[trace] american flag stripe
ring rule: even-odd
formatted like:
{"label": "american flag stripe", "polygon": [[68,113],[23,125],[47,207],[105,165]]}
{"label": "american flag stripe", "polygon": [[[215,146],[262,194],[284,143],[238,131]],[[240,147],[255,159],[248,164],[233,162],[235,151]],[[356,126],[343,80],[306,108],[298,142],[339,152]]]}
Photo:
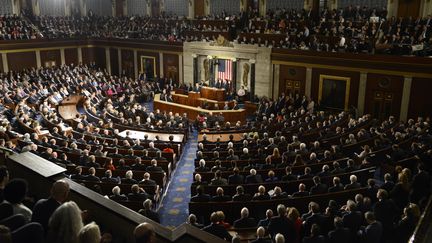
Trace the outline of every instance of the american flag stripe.
{"label": "american flag stripe", "polygon": [[218,71],[218,79],[227,80],[233,81],[232,80],[232,60],[226,59],[221,59],[219,60]]}

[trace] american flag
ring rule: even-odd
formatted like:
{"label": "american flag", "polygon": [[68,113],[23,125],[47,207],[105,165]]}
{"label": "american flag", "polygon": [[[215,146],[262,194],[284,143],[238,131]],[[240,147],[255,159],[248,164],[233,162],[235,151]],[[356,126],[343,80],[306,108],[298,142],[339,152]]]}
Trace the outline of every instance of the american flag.
{"label": "american flag", "polygon": [[232,60],[226,59],[219,59],[218,68],[218,79],[227,80],[232,80]]}

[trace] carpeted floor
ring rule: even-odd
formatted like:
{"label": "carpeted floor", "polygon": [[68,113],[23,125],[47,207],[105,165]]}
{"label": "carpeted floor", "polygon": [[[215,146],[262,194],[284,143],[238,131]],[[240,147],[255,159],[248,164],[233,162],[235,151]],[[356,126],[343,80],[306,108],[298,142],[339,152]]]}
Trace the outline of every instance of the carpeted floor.
{"label": "carpeted floor", "polygon": [[191,195],[190,188],[193,181],[194,161],[197,149],[197,131],[194,130],[194,132],[190,134],[189,138],[185,146],[183,154],[178,163],[175,171],[172,176],[165,195],[158,211],[161,219],[161,224],[170,228],[174,228],[185,222],[189,214],[188,211],[188,205]]}

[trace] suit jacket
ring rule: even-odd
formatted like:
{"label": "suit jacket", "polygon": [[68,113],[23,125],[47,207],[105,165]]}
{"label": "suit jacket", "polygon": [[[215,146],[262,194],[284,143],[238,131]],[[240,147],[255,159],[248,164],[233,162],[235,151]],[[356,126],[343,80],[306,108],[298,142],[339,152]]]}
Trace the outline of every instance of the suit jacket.
{"label": "suit jacket", "polygon": [[337,228],[334,230],[329,232],[328,235],[329,242],[336,243],[341,243],[350,242],[351,238],[350,234],[350,230],[347,228]]}
{"label": "suit jacket", "polygon": [[357,189],[361,187],[361,184],[357,182],[356,183],[352,183],[345,185],[345,190]]}
{"label": "suit jacket", "polygon": [[383,228],[382,224],[378,221],[375,221],[374,223],[367,225],[362,235],[364,238],[364,242],[371,243],[380,243],[381,241],[382,236],[383,232]]}
{"label": "suit jacket", "polygon": [[118,184],[120,182],[118,178],[108,177],[103,177],[101,180],[102,182],[107,183],[114,183]]}
{"label": "suit jacket", "polygon": [[322,232],[324,232],[323,227],[327,226],[325,225],[327,221],[325,216],[321,214],[317,213],[319,214],[313,214],[307,218],[304,222],[304,229],[305,235],[309,235],[310,234],[310,230],[313,224],[316,224],[320,226]]}
{"label": "suit jacket", "polygon": [[158,223],[160,223],[160,221],[158,213],[154,211],[150,210],[139,209],[141,210],[137,211],[144,216]]}
{"label": "suit jacket", "polygon": [[144,201],[149,198],[149,195],[148,194],[143,192],[144,193],[129,193],[127,196],[130,202],[131,201]]}
{"label": "suit jacket", "polygon": [[211,181],[210,185],[228,185],[228,181],[224,178],[213,178]]}
{"label": "suit jacket", "polygon": [[151,172],[163,172],[163,169],[159,166],[148,166],[146,169],[146,171]]}
{"label": "suit jacket", "polygon": [[192,196],[190,201],[193,202],[209,202],[210,200],[210,195],[206,194],[198,194],[194,196]]}
{"label": "suit jacket", "polygon": [[49,219],[53,213],[60,205],[61,204],[54,199],[50,197],[51,198],[45,199],[40,199],[35,205],[33,209],[33,212],[31,221],[34,222],[40,223],[43,227],[45,231],[46,232],[47,232]]}
{"label": "suit jacket", "polygon": [[100,181],[99,177],[92,175],[86,175],[84,179],[88,181],[100,182]]}
{"label": "suit jacket", "polygon": [[325,243],[325,237],[322,235],[316,235],[318,236],[308,237],[304,237],[302,242],[305,243]]}
{"label": "suit jacket", "polygon": [[245,202],[246,201],[250,201],[252,198],[252,196],[248,194],[237,194],[232,197],[232,201],[241,201]]}
{"label": "suit jacket", "polygon": [[208,226],[204,227],[202,230],[214,235],[220,238],[224,239],[228,241],[231,241],[232,237],[228,232],[222,225],[214,224],[213,223]]}
{"label": "suit jacket", "polygon": [[341,183],[335,186],[330,187],[328,190],[328,192],[336,192],[343,191],[344,189],[344,187]]}
{"label": "suit jacket", "polygon": [[253,243],[270,243],[272,242],[271,239],[267,238],[258,238],[250,242]]}
{"label": "suit jacket", "polygon": [[261,175],[250,175],[246,176],[246,182],[247,184],[256,183],[262,183],[263,181]]}
{"label": "suit jacket", "polygon": [[223,202],[230,201],[231,199],[230,197],[226,195],[221,195],[223,196],[215,195],[217,196],[213,196],[211,199],[211,201],[218,202]]}
{"label": "suit jacket", "polygon": [[316,185],[312,187],[311,186],[310,193],[311,195],[318,194],[320,194],[327,193],[328,189],[328,188],[326,184],[321,183],[317,185]]}
{"label": "suit jacket", "polygon": [[352,235],[355,236],[357,232],[360,228],[362,224],[363,220],[362,214],[358,211],[352,211],[354,212],[350,212],[346,213],[343,217],[343,220],[344,226],[348,228],[351,232]]}
{"label": "suit jacket", "polygon": [[235,174],[234,175],[230,175],[228,178],[228,184],[240,184],[244,183],[244,177],[243,175]]}
{"label": "suit jacket", "polygon": [[255,219],[250,217],[246,218],[242,218],[235,221],[234,220],[233,227],[236,228],[249,228],[256,227],[257,223]]}
{"label": "suit jacket", "polygon": [[301,197],[308,196],[310,195],[308,191],[301,192],[299,191],[292,194],[293,197]]}
{"label": "suit jacket", "polygon": [[272,218],[271,219],[268,226],[268,231],[272,237],[273,239],[277,233],[281,233],[285,237],[285,241],[286,243],[295,242],[297,238],[298,238],[296,229],[294,223],[290,220],[288,218],[279,216],[276,216]]}
{"label": "suit jacket", "polygon": [[126,201],[128,200],[127,196],[126,196],[123,194],[119,195],[110,195],[109,198],[114,201]]}

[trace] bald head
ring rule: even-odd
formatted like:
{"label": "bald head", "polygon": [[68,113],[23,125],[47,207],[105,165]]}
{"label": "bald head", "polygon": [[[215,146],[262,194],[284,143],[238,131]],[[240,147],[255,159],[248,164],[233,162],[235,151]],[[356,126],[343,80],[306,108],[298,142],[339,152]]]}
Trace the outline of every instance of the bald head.
{"label": "bald head", "polygon": [[69,185],[66,181],[62,180],[59,180],[54,183],[51,189],[51,196],[57,201],[61,203],[65,202],[67,200],[69,193],[69,189],[70,189]]}
{"label": "bald head", "polygon": [[154,229],[152,225],[148,223],[142,223],[136,227],[134,231],[135,241],[137,243],[150,243],[154,241],[154,235],[155,237]]}

